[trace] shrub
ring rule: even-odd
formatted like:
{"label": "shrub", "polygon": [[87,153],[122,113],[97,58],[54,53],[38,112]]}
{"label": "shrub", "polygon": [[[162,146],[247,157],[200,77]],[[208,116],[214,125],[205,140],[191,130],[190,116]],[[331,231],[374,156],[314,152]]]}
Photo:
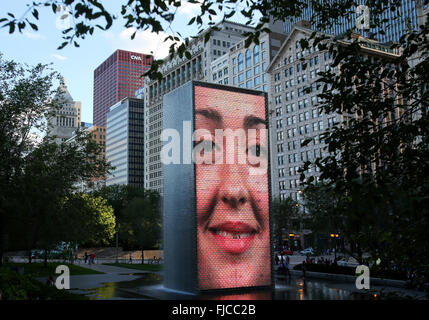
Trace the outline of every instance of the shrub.
{"label": "shrub", "polygon": [[31,276],[19,274],[9,269],[4,268],[0,270],[0,284],[2,299],[5,300],[63,300],[86,299],[85,296],[73,294],[64,290],[58,290],[57,288],[48,286],[41,282],[32,278]]}

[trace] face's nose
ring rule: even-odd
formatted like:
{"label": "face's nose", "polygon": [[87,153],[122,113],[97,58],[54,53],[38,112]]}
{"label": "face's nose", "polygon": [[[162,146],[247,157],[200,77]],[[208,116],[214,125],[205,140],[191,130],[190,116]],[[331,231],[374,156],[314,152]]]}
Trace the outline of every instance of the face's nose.
{"label": "face's nose", "polygon": [[237,166],[225,166],[224,171],[223,178],[221,182],[220,191],[218,196],[220,201],[232,209],[238,209],[244,206],[249,203],[250,199],[250,193],[245,181],[245,175],[240,174],[240,170],[238,170]]}

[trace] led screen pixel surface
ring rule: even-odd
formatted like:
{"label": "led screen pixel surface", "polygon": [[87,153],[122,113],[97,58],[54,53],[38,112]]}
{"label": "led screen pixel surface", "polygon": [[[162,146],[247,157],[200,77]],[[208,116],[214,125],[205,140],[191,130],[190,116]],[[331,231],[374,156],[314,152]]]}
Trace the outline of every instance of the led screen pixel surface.
{"label": "led screen pixel surface", "polygon": [[[268,138],[266,133],[266,95],[246,93],[238,90],[226,90],[219,87],[201,86],[197,84],[194,87],[194,125],[195,131],[194,146],[196,198],[198,285],[200,290],[271,286],[270,229],[269,217]],[[240,139],[239,135],[243,130],[246,134],[245,140]]]}

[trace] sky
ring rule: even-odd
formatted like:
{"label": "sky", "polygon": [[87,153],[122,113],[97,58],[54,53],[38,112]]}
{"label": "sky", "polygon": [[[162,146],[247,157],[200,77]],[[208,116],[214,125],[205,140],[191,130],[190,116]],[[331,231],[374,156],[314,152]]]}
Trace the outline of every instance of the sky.
{"label": "sky", "polygon": [[[126,1],[108,0],[103,0],[104,7],[110,12],[118,16],[113,25],[107,32],[96,28],[93,35],[79,40],[80,48],[69,45],[60,50],[56,50],[63,41],[61,31],[67,21],[59,19],[64,12],[54,14],[50,7],[40,7],[39,12],[38,31],[33,31],[27,27],[21,34],[17,31],[13,34],[8,34],[8,28],[0,28],[0,51],[3,55],[3,59],[34,65],[38,63],[53,63],[52,67],[65,78],[68,89],[74,100],[82,102],[82,121],[92,123],[93,95],[93,71],[98,66],[117,49],[129,50],[149,54],[153,53],[157,59],[161,59],[168,55],[168,50],[170,43],[163,41],[166,34],[172,34],[172,31],[179,32],[184,37],[192,36],[198,34],[198,29],[195,25],[187,26],[188,21],[196,14],[200,12],[198,5],[187,3],[178,8],[174,22],[169,26],[165,24],[166,33],[155,34],[148,31],[138,32],[134,40],[129,39],[134,30],[124,28],[124,21],[120,15],[121,4]],[[23,16],[27,9],[26,4],[33,2],[29,0],[1,0],[0,9],[0,17],[4,17],[9,12],[13,13],[17,18]],[[232,21],[244,23],[243,18],[233,16]],[[33,17],[29,11],[29,17]]]}

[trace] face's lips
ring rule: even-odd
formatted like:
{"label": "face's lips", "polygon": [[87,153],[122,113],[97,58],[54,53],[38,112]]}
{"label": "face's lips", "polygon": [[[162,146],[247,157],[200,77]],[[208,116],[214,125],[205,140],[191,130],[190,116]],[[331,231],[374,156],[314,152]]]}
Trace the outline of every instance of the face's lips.
{"label": "face's lips", "polygon": [[233,254],[240,254],[244,252],[249,249],[252,244],[256,234],[260,232],[257,229],[248,224],[241,222],[230,222],[228,221],[209,227],[208,230],[212,235],[217,246],[226,252]]}

